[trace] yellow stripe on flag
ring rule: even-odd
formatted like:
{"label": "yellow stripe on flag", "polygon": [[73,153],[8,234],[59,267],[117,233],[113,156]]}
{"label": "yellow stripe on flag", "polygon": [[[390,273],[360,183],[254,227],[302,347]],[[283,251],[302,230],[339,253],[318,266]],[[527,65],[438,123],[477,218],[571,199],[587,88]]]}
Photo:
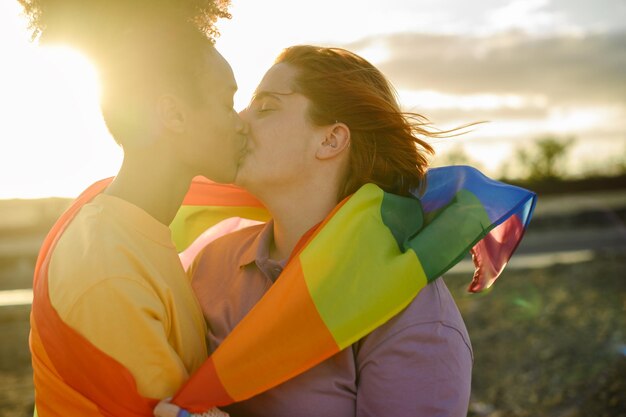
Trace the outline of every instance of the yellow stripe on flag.
{"label": "yellow stripe on flag", "polygon": [[[320,315],[342,350],[382,324],[406,307],[419,291],[428,283],[420,262],[413,251],[401,252],[391,232],[384,224],[381,218],[380,209],[384,193],[379,187],[369,184],[357,192],[308,245],[299,256],[307,285]],[[336,250],[339,235],[342,242],[353,242],[341,246],[341,250]],[[354,214],[368,212],[366,216]]]}
{"label": "yellow stripe on flag", "polygon": [[270,216],[265,208],[258,207],[236,206],[182,206],[170,226],[173,241],[178,251],[181,252],[186,248],[201,234],[206,230],[223,220],[233,217],[238,217],[265,222],[269,220]]}

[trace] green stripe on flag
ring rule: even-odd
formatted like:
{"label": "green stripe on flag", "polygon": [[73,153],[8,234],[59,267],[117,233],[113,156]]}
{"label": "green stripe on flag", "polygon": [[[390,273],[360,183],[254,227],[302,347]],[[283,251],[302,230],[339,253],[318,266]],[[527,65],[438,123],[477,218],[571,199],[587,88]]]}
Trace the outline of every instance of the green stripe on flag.
{"label": "green stripe on flag", "polygon": [[491,222],[485,209],[476,196],[467,190],[460,190],[449,204],[419,232],[419,239],[411,239],[407,244],[407,249],[412,249],[416,254],[430,280],[434,280],[449,269],[464,257],[480,238],[484,236],[491,228]]}
{"label": "green stripe on flag", "polygon": [[422,228],[424,220],[422,207],[420,201],[413,197],[405,197],[385,192],[381,208],[381,216],[384,223],[390,230],[394,237],[399,247],[402,251],[406,250],[406,242],[418,232]]}
{"label": "green stripe on flag", "polygon": [[423,270],[415,254],[411,251],[401,252],[391,231],[384,224],[381,217],[381,207],[384,196],[383,191],[375,185],[369,184],[360,189],[333,217],[300,255],[300,259],[306,283],[320,315],[342,350],[372,331],[402,310],[427,283]]}

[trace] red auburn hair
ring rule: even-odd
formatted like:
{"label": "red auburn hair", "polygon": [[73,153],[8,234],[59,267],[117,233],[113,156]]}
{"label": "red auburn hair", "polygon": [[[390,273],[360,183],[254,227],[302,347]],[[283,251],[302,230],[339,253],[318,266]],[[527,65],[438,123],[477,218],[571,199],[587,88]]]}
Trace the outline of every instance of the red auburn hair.
{"label": "red auburn hair", "polygon": [[428,156],[434,154],[434,149],[421,138],[443,137],[447,133],[428,129],[429,121],[419,114],[402,112],[397,101],[395,91],[383,74],[365,59],[345,49],[301,45],[287,48],[278,57],[274,63],[285,63],[297,69],[294,90],[310,99],[309,116],[314,124],[320,126],[341,122],[349,127],[351,134],[351,142],[347,176],[338,196],[340,200],[353,193],[366,183],[374,183],[387,192],[407,196],[412,189],[422,189],[428,164]]}

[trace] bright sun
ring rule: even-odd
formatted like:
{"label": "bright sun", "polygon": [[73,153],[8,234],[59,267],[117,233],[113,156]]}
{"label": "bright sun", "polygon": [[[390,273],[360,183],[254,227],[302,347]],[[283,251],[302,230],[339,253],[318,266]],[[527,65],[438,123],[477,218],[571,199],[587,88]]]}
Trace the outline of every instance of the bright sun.
{"label": "bright sun", "polygon": [[[67,48],[39,47],[30,40],[19,2],[12,0],[0,0],[0,121],[0,179],[0,198],[32,198],[54,196],[74,197],[92,182],[115,174],[122,160],[122,152],[108,133],[100,112],[98,75],[90,62],[77,52]],[[389,65],[398,52],[387,35],[414,31],[422,25],[427,33],[439,33],[439,18],[422,10],[415,1],[399,0],[366,8],[356,0],[342,2],[323,0],[309,4],[271,0],[260,2],[233,0],[230,9],[234,19],[219,21],[221,34],[216,46],[232,65],[239,87],[234,106],[239,110],[246,106],[257,84],[283,48],[294,44],[345,45],[376,65],[394,68]],[[478,91],[464,95],[460,91],[410,90],[395,82],[389,70],[390,81],[399,89],[402,108],[427,115],[440,128],[451,128],[478,120],[493,120],[460,137],[434,142],[441,154],[461,148],[491,175],[497,175],[502,165],[510,165],[515,148],[532,142],[533,138],[544,135],[587,137],[573,152],[595,164],[617,160],[624,151],[625,110],[622,104],[598,107],[592,102],[587,105],[557,105],[549,95],[516,93],[516,85],[509,86],[511,93]],[[415,70],[417,76],[419,68],[405,68],[398,73]],[[585,164],[575,160],[575,168]]]}
{"label": "bright sun", "polygon": [[[99,108],[99,85],[96,72],[88,59],[72,49],[60,47],[39,47],[29,41],[23,20],[19,18],[18,2],[3,2],[0,12],[3,16],[0,30],[3,64],[0,73],[0,112],[4,117],[0,134],[2,138],[2,151],[0,155],[0,176],[3,180],[0,190],[0,198],[29,198],[51,196],[74,196],[82,189],[99,178],[114,175],[121,160],[121,151],[110,137],[102,119]],[[13,21],[7,18],[14,15]]]}
{"label": "bright sun", "polygon": [[77,189],[83,188],[96,178],[86,178],[82,175],[72,175],[83,171],[85,166],[96,176],[109,176],[115,173],[115,168],[119,163],[119,150],[110,137],[101,117],[99,109],[99,85],[95,71],[87,59],[69,48],[28,48],[12,60],[12,65],[1,80],[3,95],[0,105],[3,114],[11,114],[2,129],[5,138],[2,166],[3,177],[12,179],[3,185],[0,198],[10,196],[31,197],[46,196],[54,189],[53,195],[74,196]]}

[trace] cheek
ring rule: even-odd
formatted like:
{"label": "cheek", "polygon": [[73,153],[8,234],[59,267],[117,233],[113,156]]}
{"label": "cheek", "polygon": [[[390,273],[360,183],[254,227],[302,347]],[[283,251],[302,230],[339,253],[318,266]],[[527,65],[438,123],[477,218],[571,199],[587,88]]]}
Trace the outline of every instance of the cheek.
{"label": "cheek", "polygon": [[285,149],[293,149],[304,146],[306,132],[304,128],[303,124],[288,118],[284,118],[269,125],[265,131],[265,140],[268,142]]}
{"label": "cheek", "polygon": [[307,127],[300,118],[287,114],[282,115],[275,115],[265,118],[249,121],[250,136],[253,148],[253,153],[257,153],[257,158],[262,160],[266,163],[274,161],[282,166],[275,169],[280,169],[286,166],[302,163],[307,148],[310,140]]}
{"label": "cheek", "polygon": [[249,138],[250,144],[255,154],[268,154],[273,150],[275,150],[278,144],[281,143],[282,133],[281,125],[270,120],[265,120],[256,120],[249,123]]}

